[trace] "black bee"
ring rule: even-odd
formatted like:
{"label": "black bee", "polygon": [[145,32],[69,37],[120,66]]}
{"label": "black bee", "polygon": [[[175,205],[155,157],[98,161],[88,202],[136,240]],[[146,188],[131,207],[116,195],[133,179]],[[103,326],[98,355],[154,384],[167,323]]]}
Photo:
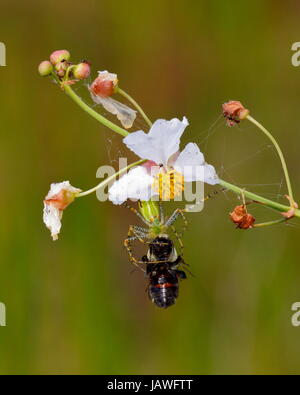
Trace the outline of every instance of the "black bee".
{"label": "black bee", "polygon": [[166,308],[174,304],[178,296],[179,283],[179,279],[186,279],[186,275],[184,271],[178,269],[179,264],[184,264],[182,257],[178,256],[174,244],[166,234],[161,234],[149,243],[149,249],[146,256],[141,259],[146,265],[146,274],[149,280],[147,289],[150,300],[157,306],[161,308]]}

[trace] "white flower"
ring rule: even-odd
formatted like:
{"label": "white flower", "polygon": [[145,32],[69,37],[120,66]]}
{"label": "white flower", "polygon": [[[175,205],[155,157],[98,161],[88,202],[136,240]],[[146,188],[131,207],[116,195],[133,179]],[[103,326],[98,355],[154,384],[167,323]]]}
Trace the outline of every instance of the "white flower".
{"label": "white flower", "polygon": [[195,143],[191,143],[187,144],[183,151],[179,153],[180,140],[183,133],[188,124],[188,120],[184,117],[182,121],[176,118],[169,121],[163,120],[157,120],[151,128],[148,134],[142,131],[138,131],[130,134],[122,140],[127,146],[131,150],[142,159],[146,159],[153,162],[155,169],[149,169],[146,164],[133,169],[119,180],[115,182],[109,190],[109,199],[115,204],[121,204],[128,199],[150,200],[152,196],[159,195],[162,199],[161,192],[157,187],[159,183],[166,186],[171,187],[164,175],[170,179],[170,173],[175,181],[175,185],[172,192],[165,195],[173,198],[177,190],[183,190],[183,182],[201,181],[213,185],[219,183],[219,179],[213,166],[206,163],[204,157],[199,148]]}
{"label": "white flower", "polygon": [[127,128],[125,129],[131,128],[136,118],[136,112],[124,104],[117,101],[111,98],[118,84],[118,79],[116,74],[110,73],[107,71],[99,71],[98,76],[89,87],[89,91],[94,102],[101,105],[109,112],[117,116],[123,127]]}
{"label": "white flower", "polygon": [[116,204],[121,204],[129,198],[134,199],[144,200],[144,201],[149,199],[149,195],[151,195],[151,187],[153,183],[153,177],[147,173],[147,168],[140,166],[134,168],[122,177],[121,176],[120,180],[115,182],[109,190],[109,199],[113,201]]}
{"label": "white flower", "polygon": [[51,231],[51,235],[53,240],[57,240],[60,232],[61,226],[61,222],[63,211],[68,205],[74,201],[76,194],[80,193],[81,190],[70,185],[69,181],[63,181],[65,182],[51,184],[50,190],[47,195],[44,201],[43,220],[48,229]]}

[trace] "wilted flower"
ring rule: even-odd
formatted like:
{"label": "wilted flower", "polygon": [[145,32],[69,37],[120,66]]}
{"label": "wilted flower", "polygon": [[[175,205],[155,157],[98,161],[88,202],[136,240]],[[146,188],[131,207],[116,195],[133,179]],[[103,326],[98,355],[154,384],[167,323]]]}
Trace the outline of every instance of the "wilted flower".
{"label": "wilted flower", "polygon": [[252,228],[255,221],[255,217],[250,214],[247,211],[245,204],[243,204],[235,207],[234,211],[230,213],[230,217],[233,222],[237,225],[237,228],[241,229],[245,229]]}
{"label": "wilted flower", "polygon": [[214,167],[206,163],[203,155],[195,143],[189,143],[182,152],[179,152],[180,140],[183,133],[188,123],[186,118],[181,121],[175,118],[169,121],[163,120],[157,120],[151,128],[148,134],[142,131],[138,131],[130,134],[122,141],[137,155],[141,158],[150,160],[145,165],[139,166],[131,170],[119,180],[115,182],[109,190],[109,199],[115,204],[121,204],[128,199],[138,199],[146,201],[150,200],[154,196],[159,196],[161,200],[167,200],[172,199],[184,189],[184,182],[202,181],[211,184],[217,184],[219,181]]}
{"label": "wilted flower", "polygon": [[69,181],[63,181],[65,182],[51,184],[50,190],[47,195],[44,201],[43,220],[47,227],[51,232],[52,240],[57,240],[60,232],[61,226],[61,222],[63,211],[69,204],[73,202],[77,194],[81,192],[81,190],[70,185]]}
{"label": "wilted flower", "polygon": [[123,127],[127,128],[131,128],[135,120],[136,116],[136,112],[127,106],[115,100],[110,97],[114,94],[118,84],[118,79],[116,74],[110,73],[107,71],[98,72],[98,76],[89,87],[89,89],[92,98],[95,103],[100,104],[109,112],[117,116]]}
{"label": "wilted flower", "polygon": [[228,102],[223,104],[223,114],[227,121],[227,125],[229,126],[233,126],[238,123],[249,115],[249,110],[245,109],[245,107],[238,101],[230,101]]}
{"label": "wilted flower", "polygon": [[118,81],[117,74],[110,73],[107,71],[98,71],[98,76],[89,87],[90,91],[93,95],[103,97],[101,98],[106,98],[112,96],[115,92],[115,90],[118,85]]}

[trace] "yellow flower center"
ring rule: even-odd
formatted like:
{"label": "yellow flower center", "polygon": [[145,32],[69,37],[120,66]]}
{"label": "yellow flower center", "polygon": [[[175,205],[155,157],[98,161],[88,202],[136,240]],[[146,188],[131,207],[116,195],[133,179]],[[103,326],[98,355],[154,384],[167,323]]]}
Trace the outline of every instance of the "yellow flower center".
{"label": "yellow flower center", "polygon": [[165,173],[158,173],[155,177],[153,185],[153,190],[158,194],[161,201],[167,201],[172,200],[176,197],[181,197],[184,190],[184,178],[182,174],[173,170],[171,170]]}

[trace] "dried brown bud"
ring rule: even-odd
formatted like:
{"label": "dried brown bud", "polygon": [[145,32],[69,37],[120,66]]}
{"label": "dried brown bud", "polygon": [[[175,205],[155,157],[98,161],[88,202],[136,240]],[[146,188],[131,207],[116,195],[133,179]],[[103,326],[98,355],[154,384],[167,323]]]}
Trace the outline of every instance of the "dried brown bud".
{"label": "dried brown bud", "polygon": [[227,125],[229,126],[233,126],[238,123],[249,115],[249,110],[245,109],[245,107],[238,101],[230,101],[228,102],[223,104],[222,106],[223,110],[223,114],[227,121]]}
{"label": "dried brown bud", "polygon": [[237,225],[237,228],[241,229],[245,229],[252,228],[255,221],[255,219],[252,215],[248,213],[245,205],[241,205],[235,207],[234,211],[230,213],[230,217],[233,222]]}

